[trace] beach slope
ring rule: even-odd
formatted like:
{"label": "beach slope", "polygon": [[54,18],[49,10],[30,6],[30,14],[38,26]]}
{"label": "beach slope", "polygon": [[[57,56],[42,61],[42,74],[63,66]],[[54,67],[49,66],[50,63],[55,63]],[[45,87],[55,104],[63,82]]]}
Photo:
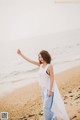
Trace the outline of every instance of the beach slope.
{"label": "beach slope", "polygon": [[[35,82],[35,83],[29,85],[22,88],[17,89],[14,91],[4,96],[0,96],[0,112],[8,112],[9,120],[43,120],[42,105],[42,101],[40,89],[38,83],[39,82]],[[77,67],[74,67],[59,73],[55,75],[55,79],[56,81],[61,94],[64,101],[65,106],[70,118],[70,120],[80,120],[80,66],[75,66]]]}

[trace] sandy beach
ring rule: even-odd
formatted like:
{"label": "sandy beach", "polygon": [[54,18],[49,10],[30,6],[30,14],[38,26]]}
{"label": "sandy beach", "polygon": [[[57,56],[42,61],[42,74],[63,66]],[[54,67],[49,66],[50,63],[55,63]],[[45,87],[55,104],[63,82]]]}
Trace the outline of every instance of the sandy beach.
{"label": "sandy beach", "polygon": [[[43,116],[42,107],[42,101],[40,88],[37,81],[34,83],[29,85],[22,88],[17,89],[14,91],[4,96],[1,96],[0,99],[0,112],[8,112],[9,120],[44,120]],[[65,106],[70,118],[70,120],[80,120],[80,66],[75,66],[77,67],[74,67],[59,73],[55,75],[55,79],[57,83],[59,89],[65,104]]]}

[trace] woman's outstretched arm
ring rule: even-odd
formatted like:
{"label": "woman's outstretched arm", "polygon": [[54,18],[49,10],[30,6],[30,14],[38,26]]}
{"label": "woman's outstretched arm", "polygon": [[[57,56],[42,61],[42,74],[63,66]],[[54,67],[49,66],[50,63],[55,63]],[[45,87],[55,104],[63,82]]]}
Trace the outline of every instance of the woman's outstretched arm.
{"label": "woman's outstretched arm", "polygon": [[18,48],[17,52],[20,56],[29,62],[35,65],[40,66],[40,63],[32,60],[27,57],[26,56],[22,54],[22,53]]}

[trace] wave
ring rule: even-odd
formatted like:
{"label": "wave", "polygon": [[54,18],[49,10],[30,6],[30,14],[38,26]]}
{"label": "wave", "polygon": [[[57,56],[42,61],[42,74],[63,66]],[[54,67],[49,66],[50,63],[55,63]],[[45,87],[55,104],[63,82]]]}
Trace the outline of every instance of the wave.
{"label": "wave", "polygon": [[10,72],[9,74],[3,75],[0,81],[3,81],[1,80],[5,79],[17,76],[22,75],[23,75],[30,73],[35,72],[39,69],[37,68],[32,69],[23,71],[20,71],[22,70]]}
{"label": "wave", "polygon": [[73,57],[69,59],[63,60],[65,61],[61,60],[60,62],[59,58],[57,62],[55,60],[54,65],[59,64],[63,64],[64,63],[76,61],[80,60],[80,56],[75,56],[77,57]]}

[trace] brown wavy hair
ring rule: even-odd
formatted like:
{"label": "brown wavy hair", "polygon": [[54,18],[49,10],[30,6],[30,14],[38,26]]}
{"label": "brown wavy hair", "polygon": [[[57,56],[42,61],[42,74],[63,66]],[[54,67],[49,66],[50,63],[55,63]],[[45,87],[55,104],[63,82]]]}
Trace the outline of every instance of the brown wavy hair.
{"label": "brown wavy hair", "polygon": [[[51,63],[52,58],[51,57],[51,56],[48,51],[45,50],[41,50],[43,51],[39,51],[41,52],[39,53],[46,62],[47,63]],[[40,62],[39,60],[40,64],[42,64],[41,60]]]}

